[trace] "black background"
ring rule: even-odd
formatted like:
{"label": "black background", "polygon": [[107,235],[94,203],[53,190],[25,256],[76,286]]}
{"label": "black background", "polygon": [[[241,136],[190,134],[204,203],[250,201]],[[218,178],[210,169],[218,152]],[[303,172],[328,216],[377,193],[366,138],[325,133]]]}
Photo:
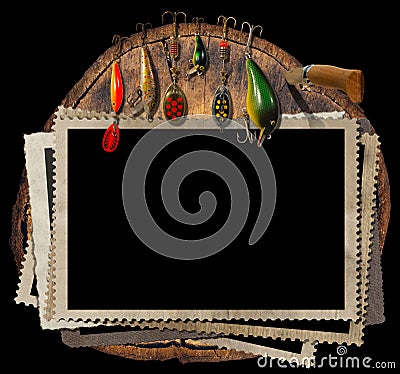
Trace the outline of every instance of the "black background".
{"label": "black background", "polygon": [[[123,141],[111,155],[103,151],[100,145],[104,130],[68,130],[68,305],[69,309],[259,309],[344,309],[344,130],[284,130],[274,134],[274,141],[264,143],[273,168],[276,180],[276,205],[270,224],[259,241],[250,247],[248,241],[259,211],[261,193],[256,170],[237,147],[218,138],[219,129],[215,127],[214,134],[207,132],[208,136],[188,136],[164,147],[152,163],[146,178],[146,201],[152,217],[163,230],[177,238],[188,240],[205,238],[215,233],[226,222],[231,206],[230,190],[219,177],[208,172],[198,171],[184,180],[180,187],[180,198],[185,209],[197,212],[199,193],[212,190],[218,202],[215,212],[207,221],[193,228],[171,218],[165,210],[159,189],[161,180],[172,161],[190,152],[207,149],[223,155],[237,166],[244,177],[249,190],[250,204],[248,217],[243,228],[233,242],[215,255],[193,261],[182,261],[163,256],[145,247],[133,232],[126,217],[121,195],[121,183],[127,160],[135,144],[147,131],[139,130],[124,131]],[[166,292],[159,280],[179,282],[179,291]],[[136,288],[153,282],[161,285],[150,292],[137,292]],[[324,292],[315,292],[312,285],[316,278]],[[229,280],[229,285],[222,292],[216,285]],[[304,210],[312,218],[304,220]],[[312,292],[302,292],[302,287],[308,287]],[[235,277],[232,273],[243,273],[243,277]],[[263,190],[268,192],[269,185],[263,185]],[[82,235],[83,226],[88,235]],[[282,236],[283,226],[287,234]],[[322,163],[316,156],[323,157]],[[284,278],[285,282],[275,281]],[[83,214],[83,205],[87,214]]]}
{"label": "black background", "polygon": [[[363,347],[349,347],[349,354],[361,357],[369,356],[375,361],[395,361],[400,366],[396,341],[398,332],[396,301],[398,293],[398,175],[399,167],[396,143],[397,112],[395,103],[397,82],[395,73],[397,69],[394,53],[396,53],[395,24],[391,15],[396,13],[395,9],[375,3],[359,6],[350,6],[349,2],[321,3],[315,7],[309,2],[296,5],[265,3],[261,9],[259,3],[240,3],[233,5],[226,2],[199,3],[181,2],[173,5],[169,2],[149,2],[124,4],[112,2],[103,4],[96,2],[91,8],[83,8],[82,3],[44,6],[32,2],[25,5],[10,3],[3,15],[2,32],[2,131],[1,248],[0,253],[2,337],[1,366],[11,363],[21,371],[30,367],[42,368],[49,360],[66,369],[101,368],[107,370],[164,369],[168,367],[178,370],[207,369],[253,369],[258,371],[256,360],[210,364],[182,365],[175,360],[168,362],[138,362],[104,354],[90,349],[71,349],[61,344],[58,333],[40,329],[36,310],[14,303],[17,276],[8,242],[10,233],[11,209],[14,203],[24,163],[23,134],[39,131],[64,97],[85,72],[110,45],[113,34],[129,35],[135,33],[136,22],[151,22],[154,27],[161,25],[161,14],[166,10],[184,11],[190,19],[195,16],[204,17],[208,23],[215,23],[218,15],[233,16],[240,22],[263,25],[263,37],[297,58],[301,64],[319,63],[363,70],[365,77],[365,95],[361,106],[379,135],[390,179],[392,206],[391,219],[382,259],[384,282],[386,320],[384,324],[366,328]],[[335,353],[336,345],[321,344],[318,351],[319,355]]]}

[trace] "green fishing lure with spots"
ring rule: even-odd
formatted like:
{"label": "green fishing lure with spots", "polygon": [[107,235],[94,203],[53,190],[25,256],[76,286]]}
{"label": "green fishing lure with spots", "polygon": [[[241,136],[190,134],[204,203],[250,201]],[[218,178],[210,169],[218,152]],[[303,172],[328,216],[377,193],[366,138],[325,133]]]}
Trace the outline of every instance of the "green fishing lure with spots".
{"label": "green fishing lure with spots", "polygon": [[251,58],[246,58],[246,69],[248,80],[248,86],[246,100],[246,109],[249,116],[252,121],[261,131],[259,138],[260,140],[264,133],[268,136],[279,126],[281,119],[280,105],[279,100],[273,88],[261,69]]}

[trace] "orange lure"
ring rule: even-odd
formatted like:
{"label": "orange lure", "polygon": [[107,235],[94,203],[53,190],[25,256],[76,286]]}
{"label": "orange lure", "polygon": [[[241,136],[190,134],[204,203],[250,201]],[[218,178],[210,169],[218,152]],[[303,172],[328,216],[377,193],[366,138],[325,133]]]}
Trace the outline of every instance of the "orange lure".
{"label": "orange lure", "polygon": [[110,92],[112,108],[116,114],[119,110],[121,106],[123,98],[123,86],[121,72],[119,66],[117,62],[113,62],[112,68],[111,83]]}

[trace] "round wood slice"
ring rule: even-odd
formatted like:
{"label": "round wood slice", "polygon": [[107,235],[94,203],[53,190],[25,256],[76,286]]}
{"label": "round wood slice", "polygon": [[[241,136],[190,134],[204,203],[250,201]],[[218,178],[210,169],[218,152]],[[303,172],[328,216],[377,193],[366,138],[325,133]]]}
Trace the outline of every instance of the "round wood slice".
{"label": "round wood slice", "polygon": [[[346,118],[363,120],[368,122],[361,107],[351,101],[343,91],[310,85],[300,87],[287,84],[283,72],[301,65],[296,59],[275,45],[264,39],[254,36],[252,44],[252,57],[263,70],[278,94],[282,113],[293,114],[302,112],[313,113],[337,111],[344,112]],[[197,30],[195,24],[188,23],[179,25],[180,56],[177,62],[179,72],[178,84],[186,95],[188,103],[188,114],[211,114],[211,103],[216,89],[221,83],[220,79],[221,61],[218,54],[222,31],[222,26],[201,23],[201,36],[209,52],[210,66],[203,77],[195,76],[186,81],[185,74],[188,69],[188,62],[192,57],[194,45],[194,35]],[[85,73],[83,77],[70,90],[60,105],[77,109],[110,112],[110,87],[111,65],[115,58],[115,46],[110,46]],[[189,348],[177,344],[154,348],[131,346],[118,346],[92,347],[105,353],[138,360],[162,360],[177,358],[182,362],[203,361],[222,361],[249,358],[254,356],[243,352],[209,349],[205,346],[193,345]],[[243,118],[242,110],[245,106],[245,101],[247,78],[245,72],[245,61],[244,54],[248,33],[228,28],[228,39],[230,47],[230,59],[226,64],[228,75],[227,86],[231,93],[234,105],[232,118]],[[26,172],[24,169],[12,216],[12,231],[10,241],[17,269],[20,271],[24,253],[24,245],[27,235],[26,224],[29,219],[29,204]],[[168,24],[157,28],[147,30],[147,43],[162,96],[171,82],[169,70],[163,48],[163,42],[169,39],[173,25]],[[130,36],[121,46],[120,65],[127,95],[135,93],[139,83],[141,34],[137,33]],[[378,216],[380,247],[381,252],[384,245],[391,208],[389,180],[382,152],[379,161],[378,188]],[[130,115],[132,109],[125,99],[122,105],[121,113]],[[44,125],[44,131],[51,131],[54,124],[53,114]],[[163,117],[162,106],[159,105],[155,117]],[[370,132],[375,133],[374,129],[370,125]]]}

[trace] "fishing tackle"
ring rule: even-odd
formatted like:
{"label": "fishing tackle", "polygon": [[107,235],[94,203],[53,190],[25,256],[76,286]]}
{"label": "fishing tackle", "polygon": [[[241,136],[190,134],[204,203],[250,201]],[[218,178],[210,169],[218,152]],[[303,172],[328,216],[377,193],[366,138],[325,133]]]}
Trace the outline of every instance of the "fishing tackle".
{"label": "fishing tackle", "polygon": [[229,45],[226,39],[227,31],[227,23],[231,18],[234,22],[234,28],[236,25],[236,21],[233,17],[229,17],[219,16],[217,22],[218,25],[221,19],[222,20],[223,30],[221,40],[219,44],[219,57],[222,62],[222,68],[220,73],[221,77],[221,84],[216,90],[213,98],[212,105],[212,115],[216,120],[218,125],[222,126],[225,121],[232,118],[232,101],[230,93],[226,85],[227,76],[227,72],[225,69],[225,63],[229,58]]}
{"label": "fishing tackle", "polygon": [[281,119],[280,105],[278,97],[268,79],[265,75],[262,70],[251,57],[251,41],[254,30],[258,27],[261,29],[260,36],[263,28],[259,25],[255,26],[251,25],[247,22],[243,22],[242,29],[243,31],[243,25],[247,24],[250,30],[248,39],[245,50],[246,64],[246,71],[248,80],[248,84],[246,98],[246,110],[252,122],[260,129],[260,133],[258,137],[258,141],[257,145],[261,146],[265,137],[270,138],[273,131],[279,126]]}
{"label": "fishing tackle", "polygon": [[110,93],[112,108],[112,110],[116,113],[118,112],[121,106],[123,98],[123,85],[121,73],[118,62],[114,61],[112,65],[112,72],[110,89]]}
{"label": "fishing tackle", "polygon": [[204,18],[194,17],[192,22],[196,22],[197,30],[195,33],[195,46],[192,59],[189,60],[189,69],[186,74],[186,79],[189,79],[191,75],[196,73],[200,76],[204,74],[208,66],[208,55],[207,50],[202,39],[200,35],[200,22],[204,22]]}
{"label": "fishing tackle", "polygon": [[168,44],[167,41],[163,41],[164,50],[172,81],[165,92],[163,102],[163,111],[164,115],[167,120],[176,120],[186,115],[187,111],[187,101],[184,93],[177,83],[178,72],[176,60],[179,58],[179,51],[177,18],[180,14],[184,16],[185,24],[186,22],[186,14],[182,12],[175,12],[167,11],[162,14],[162,24],[164,21],[164,15],[169,14],[173,17],[173,31]]}
{"label": "fishing tackle", "polygon": [[251,123],[250,118],[247,112],[246,108],[242,108],[242,114],[244,118],[245,124],[246,135],[244,139],[245,140],[240,140],[239,133],[237,133],[237,141],[242,144],[246,142],[247,140],[251,144],[257,139],[256,137],[250,130]]}
{"label": "fishing tackle", "polygon": [[148,24],[151,28],[151,24],[147,23],[145,24],[139,23],[135,26],[137,31],[138,26],[142,26],[142,41],[140,59],[140,85],[137,90],[137,97],[133,100],[131,96],[127,99],[130,106],[133,107],[132,115],[136,116],[144,111],[146,115],[146,119],[150,122],[152,122],[157,107],[158,93],[158,89],[153,70],[152,64],[147,46],[145,42],[146,36],[146,27]]}
{"label": "fishing tackle", "polygon": [[121,54],[122,44],[126,37],[121,37],[115,34],[112,41],[115,46],[114,55],[114,60],[111,67],[110,96],[111,106],[115,115],[114,119],[107,129],[103,137],[102,144],[103,149],[107,152],[113,152],[117,148],[120,138],[120,133],[118,125],[119,121],[118,113],[120,110],[122,104],[124,93],[123,81],[119,64],[119,59]]}
{"label": "fishing tackle", "polygon": [[120,131],[117,123],[113,122],[107,129],[103,137],[102,145],[104,150],[107,152],[112,152],[117,148],[120,137]]}
{"label": "fishing tackle", "polygon": [[166,14],[170,14],[172,16],[173,20],[173,29],[172,34],[169,39],[169,49],[168,47],[169,56],[168,56],[170,60],[175,61],[179,56],[179,44],[178,39],[179,37],[178,32],[178,28],[177,19],[179,15],[183,15],[184,17],[184,21],[186,24],[186,14],[183,12],[177,12],[165,11],[162,15],[162,23],[164,23],[164,17]]}

